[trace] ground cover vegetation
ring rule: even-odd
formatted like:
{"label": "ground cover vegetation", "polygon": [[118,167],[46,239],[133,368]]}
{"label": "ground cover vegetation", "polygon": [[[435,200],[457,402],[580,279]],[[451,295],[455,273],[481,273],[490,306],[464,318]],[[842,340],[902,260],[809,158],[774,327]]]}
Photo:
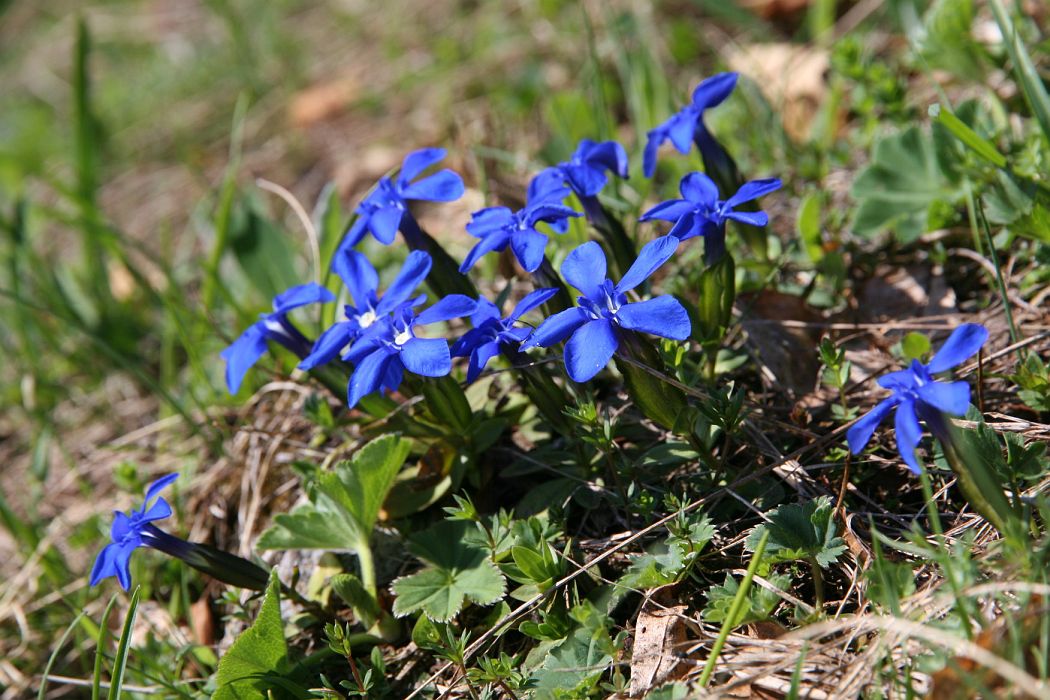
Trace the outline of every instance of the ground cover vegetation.
{"label": "ground cover vegetation", "polygon": [[250,698],[932,697],[1048,697],[1050,619],[1047,610],[1050,293],[1050,97],[1047,90],[1047,8],[1019,0],[719,2],[312,3],[0,3],[0,82],[9,96],[0,115],[0,315],[2,326],[0,681],[4,697],[135,696]]}

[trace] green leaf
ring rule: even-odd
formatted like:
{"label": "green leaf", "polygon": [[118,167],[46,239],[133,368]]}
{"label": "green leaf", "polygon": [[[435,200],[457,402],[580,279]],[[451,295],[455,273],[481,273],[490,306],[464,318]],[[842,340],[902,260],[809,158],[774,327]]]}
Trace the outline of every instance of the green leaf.
{"label": "green leaf", "polygon": [[915,359],[921,359],[931,350],[931,344],[928,337],[920,333],[914,332],[908,332],[901,341],[901,348],[904,358],[909,361]]}
{"label": "green leaf", "polygon": [[805,251],[812,262],[818,263],[823,259],[825,254],[823,246],[821,224],[821,215],[822,197],[819,192],[811,192],[804,197],[799,206],[796,223],[797,230]]}
{"label": "green leaf", "polygon": [[578,689],[585,690],[596,684],[612,660],[613,643],[604,627],[592,630],[582,626],[562,643],[549,652],[542,665],[531,677],[535,691],[534,700],[544,700],[562,697],[583,697],[570,692]]}
{"label": "green leaf", "polygon": [[410,443],[396,435],[385,435],[367,444],[349,461],[340,462],[333,471],[320,474],[310,496],[311,502],[297,506],[289,513],[275,516],[275,525],[262,534],[257,546],[262,549],[299,549],[356,550],[367,544],[383,503],[410,451]]}
{"label": "green leaf", "polygon": [[948,71],[965,79],[978,80],[983,77],[985,48],[974,39],[971,29],[974,19],[973,0],[935,0],[923,18],[923,31],[920,43],[920,54],[930,67]]}
{"label": "green leaf", "polygon": [[255,199],[241,200],[232,213],[229,232],[231,248],[241,268],[252,285],[268,300],[302,281],[294,265],[297,255],[285,232],[261,213]]}
{"label": "green leaf", "polygon": [[903,131],[880,140],[875,146],[871,164],[861,172],[853,183],[851,194],[858,203],[852,226],[857,234],[870,236],[891,228],[902,242],[910,242],[926,231],[930,210],[955,199],[956,194],[939,166],[932,138],[916,126],[911,126]]}
{"label": "green leaf", "polygon": [[337,596],[353,609],[354,613],[363,626],[367,629],[371,628],[380,615],[381,611],[377,602],[365,588],[357,576],[347,573],[340,573],[330,578],[330,585]]}
{"label": "green leaf", "polygon": [[473,523],[462,521],[443,521],[412,538],[408,550],[430,565],[419,572],[398,579],[391,585],[396,597],[393,607],[394,616],[402,617],[420,610],[432,620],[441,622],[448,621],[460,611],[468,600],[480,605],[491,605],[504,597],[506,590],[505,579],[484,549],[467,543],[463,540],[474,527]]}
{"label": "green leaf", "polygon": [[995,147],[949,110],[942,110],[940,105],[930,105],[929,115],[948,130],[952,135],[977,154],[997,168],[1004,168],[1006,164],[1006,159]]}
{"label": "green leaf", "polygon": [[791,504],[780,507],[769,513],[769,522],[754,528],[745,541],[745,550],[754,551],[764,531],[768,529],[770,534],[765,553],[765,560],[770,563],[814,559],[822,568],[828,568],[847,548],[842,538],[836,536],[836,526],[833,516],[834,507],[830,497],[823,496],[803,505]]}
{"label": "green leaf", "polygon": [[868,581],[867,598],[885,609],[899,614],[900,606],[900,600],[915,592],[915,574],[911,565],[905,562],[893,562],[885,560],[880,562],[879,566],[870,568],[866,574]]}
{"label": "green leaf", "polygon": [[1013,65],[1016,80],[1020,85],[1026,101],[1033,115],[1039,123],[1045,137],[1050,142],[1050,97],[1028,51],[1027,51],[1013,22],[1000,0],[990,0],[990,6],[1004,38],[1004,44]]}
{"label": "green leaf", "polygon": [[279,580],[273,570],[260,610],[253,624],[235,640],[232,646],[220,660],[215,676],[216,690],[214,700],[251,700],[266,698],[269,690],[287,685],[274,680],[286,672],[288,666],[287,649],[280,612]]}
{"label": "green leaf", "polygon": [[[732,627],[768,619],[781,599],[777,594],[763,587],[755,585],[748,592],[748,605],[740,610],[736,619],[729,625]],[[708,601],[702,613],[704,619],[712,623],[723,623],[727,618],[735,597],[739,589],[739,583],[730,574],[726,574],[724,583],[708,590],[707,595]],[[792,583],[789,575],[773,575],[768,580],[779,589],[784,590]]]}

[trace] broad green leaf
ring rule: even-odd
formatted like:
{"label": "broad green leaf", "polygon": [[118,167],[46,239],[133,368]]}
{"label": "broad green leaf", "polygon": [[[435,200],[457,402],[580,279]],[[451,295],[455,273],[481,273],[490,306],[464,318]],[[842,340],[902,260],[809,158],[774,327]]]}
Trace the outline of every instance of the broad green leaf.
{"label": "broad green leaf", "polygon": [[279,579],[272,571],[269,585],[258,614],[252,625],[236,639],[228,651],[221,658],[215,675],[216,691],[212,698],[216,700],[254,700],[267,697],[268,691],[284,684],[273,680],[284,674],[288,667],[287,649],[280,612]]}
{"label": "broad green leaf", "polygon": [[923,17],[923,32],[920,42],[920,54],[930,67],[945,70],[968,80],[978,80],[983,77],[986,51],[983,46],[974,39],[971,29],[974,19],[974,0],[935,0]]}
{"label": "broad green leaf", "polygon": [[297,272],[294,262],[298,258],[296,251],[285,232],[262,214],[254,199],[244,199],[232,211],[229,231],[231,248],[241,268],[252,285],[268,300],[289,288],[302,282],[302,276]]}
{"label": "broad green leaf", "polygon": [[921,359],[930,351],[931,345],[928,337],[920,333],[914,332],[909,332],[903,338],[901,342],[901,349],[906,360]]}
{"label": "broad green leaf", "polygon": [[320,492],[315,496],[315,503],[299,504],[288,514],[279,514],[274,517],[275,524],[261,535],[256,546],[261,550],[283,549],[305,549],[348,550],[354,548],[359,532],[348,513],[324,493]]}
{"label": "broad green leaf", "polygon": [[362,531],[369,535],[373,529],[386,496],[393,484],[398,472],[409,455],[411,443],[395,435],[386,435],[372,441],[356,453],[350,462],[341,462],[335,469],[349,496],[351,505],[350,511]]}
{"label": "broad green leaf", "polygon": [[530,677],[534,684],[535,700],[543,700],[569,696],[582,698],[582,695],[573,695],[569,692],[582,687],[589,688],[596,684],[612,660],[612,641],[605,629],[591,630],[585,627],[581,627],[548,654],[541,667]]}
{"label": "broad green leaf", "polygon": [[767,528],[770,534],[765,551],[765,561],[774,562],[814,559],[823,569],[831,565],[846,548],[844,541],[836,535],[837,528],[833,516],[834,507],[830,497],[823,496],[803,505],[791,504],[782,506],[769,513],[769,522],[754,528],[745,541],[745,549],[752,552]]}
{"label": "broad green leaf", "polygon": [[376,601],[363,585],[357,576],[347,573],[340,573],[330,578],[330,584],[336,595],[352,608],[359,621],[366,629],[371,628],[380,615],[381,611]]}
{"label": "broad green leaf", "polygon": [[402,617],[420,610],[432,620],[441,622],[449,620],[459,612],[468,600],[481,605],[489,605],[501,599],[506,591],[505,579],[485,550],[464,541],[468,531],[474,528],[474,523],[462,521],[443,521],[411,538],[409,550],[429,565],[421,571],[401,578],[393,583],[392,588],[396,596],[393,607],[394,616]]}
{"label": "broad green leaf", "polygon": [[871,164],[854,180],[851,192],[858,205],[852,226],[857,234],[870,236],[891,228],[901,241],[910,242],[926,231],[930,211],[955,199],[954,190],[939,166],[932,138],[916,126],[912,126],[903,131],[884,138],[876,144]]}

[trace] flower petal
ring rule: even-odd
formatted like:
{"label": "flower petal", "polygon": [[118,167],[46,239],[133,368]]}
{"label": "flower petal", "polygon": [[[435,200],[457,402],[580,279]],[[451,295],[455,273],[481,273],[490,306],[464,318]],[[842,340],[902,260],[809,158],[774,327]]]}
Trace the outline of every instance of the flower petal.
{"label": "flower petal", "polygon": [[586,382],[606,366],[618,347],[619,341],[611,322],[604,319],[597,319],[583,325],[574,332],[565,347],[564,359],[567,372],[575,382]]}
{"label": "flower petal", "polygon": [[956,328],[927,365],[928,371],[932,374],[940,373],[957,366],[976,354],[989,337],[988,331],[980,324],[967,323]]}
{"label": "flower petal", "polygon": [[466,225],[466,230],[472,235],[479,238],[499,229],[516,224],[514,213],[508,207],[498,206],[485,208],[471,213],[471,219]]}
{"label": "flower petal", "polygon": [[647,178],[652,177],[656,166],[658,149],[667,136],[667,129],[662,125],[647,132],[647,140],[643,155],[643,173]]}
{"label": "flower petal", "polygon": [[897,392],[905,392],[914,389],[916,385],[916,379],[915,374],[912,369],[905,369],[896,371],[883,375],[877,379],[878,386]]}
{"label": "flower petal", "polygon": [[450,202],[458,199],[465,193],[465,187],[461,176],[449,169],[444,169],[403,188],[401,192],[402,197],[407,200],[413,200],[443,202]]}
{"label": "flower petal", "polygon": [[460,273],[466,273],[474,266],[479,259],[488,253],[494,251],[503,250],[510,241],[510,234],[504,230],[500,229],[486,234],[481,239],[468,254],[459,268]]}
{"label": "flower petal", "polygon": [[704,205],[709,209],[713,209],[718,201],[719,195],[717,186],[712,179],[702,172],[693,172],[684,176],[680,183],[680,192],[685,199],[696,204]]}
{"label": "flower petal", "polygon": [[668,134],[675,148],[683,155],[687,153],[691,146],[699,117],[699,114],[687,107],[670,119]]}
{"label": "flower petal", "polygon": [[970,386],[965,382],[959,381],[949,383],[933,382],[920,387],[917,391],[920,400],[925,403],[939,410],[954,416],[962,416],[966,414],[970,404]]}
{"label": "flower petal", "polygon": [[557,313],[547,318],[521,346],[521,351],[533,347],[548,347],[562,341],[582,325],[591,319],[590,315],[580,307],[574,307]]}
{"label": "flower petal", "polygon": [[470,316],[477,309],[477,300],[461,294],[450,294],[420,313],[416,318],[414,325],[426,325],[432,323],[445,321],[455,318]]}
{"label": "flower petal", "polygon": [[616,313],[616,319],[622,327],[676,340],[684,340],[691,335],[691,324],[687,311],[677,299],[670,295],[664,295],[655,298],[622,306]]}
{"label": "flower petal", "polygon": [[916,450],[922,435],[922,430],[916,415],[914,401],[905,399],[898,407],[895,417],[895,431],[898,450],[902,458],[913,473],[917,474],[921,473],[921,468],[916,455]]}
{"label": "flower petal", "polygon": [[385,347],[381,347],[363,358],[356,366],[348,384],[348,407],[353,408],[361,398],[378,390],[382,384],[389,363],[397,360],[397,353]]}
{"label": "flower petal", "polygon": [[538,269],[543,260],[546,245],[549,240],[547,236],[531,228],[516,232],[511,238],[511,246],[516,258],[525,270],[531,273]]}
{"label": "flower petal", "polygon": [[[140,522],[142,524],[166,518],[172,514],[172,509],[166,500],[161,496],[152,506],[150,506],[148,511],[143,512]],[[144,509],[146,504],[143,505]]]}
{"label": "flower petal", "polygon": [[847,431],[847,440],[852,454],[857,455],[861,453],[870,440],[876,428],[886,418],[889,413],[901,400],[899,396],[893,395],[881,401],[870,411],[855,422]]}
{"label": "flower petal", "polygon": [[399,228],[404,212],[402,208],[393,205],[380,208],[369,217],[369,228],[376,239],[385,245],[392,243]]}
{"label": "flower petal", "polygon": [[595,143],[587,139],[583,139],[576,150],[585,162],[599,166],[614,173],[619,177],[626,179],[628,175],[629,165],[626,151],[622,145],[612,140],[599,143]]}
{"label": "flower petal", "polygon": [[728,211],[723,216],[723,218],[732,220],[749,225],[757,227],[761,227],[768,224],[768,215],[764,212],[746,212]]}
{"label": "flower petal", "polygon": [[296,308],[313,303],[324,303],[336,300],[334,295],[331,291],[313,282],[312,282],[290,288],[275,297],[273,301],[274,314],[285,314]]}
{"label": "flower petal", "polygon": [[267,343],[262,324],[257,322],[245,330],[243,334],[221,353],[220,357],[226,361],[226,369],[225,376],[228,389],[231,394],[236,394],[239,390],[244,377],[249,368],[253,366],[267,350]]}
{"label": "flower petal", "polygon": [[597,299],[601,298],[601,286],[605,281],[607,273],[607,264],[605,255],[600,245],[594,241],[588,241],[571,251],[561,265],[561,272],[566,281],[581,292],[588,298]]}
{"label": "flower petal", "polygon": [[473,382],[484,369],[491,358],[498,354],[499,350],[499,343],[495,341],[491,341],[477,346],[470,355],[470,360],[468,365],[467,382]]}
{"label": "flower petal", "polygon": [[409,253],[399,273],[377,304],[376,313],[385,314],[406,301],[429,274],[432,264],[431,256],[424,251],[416,251]]}
{"label": "flower petal", "polygon": [[438,148],[425,148],[416,150],[408,154],[403,161],[400,171],[398,179],[399,184],[405,184],[414,179],[425,170],[429,167],[445,158],[447,151],[443,148]]}
{"label": "flower petal", "polygon": [[693,212],[695,204],[687,200],[681,199],[676,199],[663,202],[651,208],[638,218],[642,222],[653,220],[660,220],[674,222],[678,221],[684,216]]}
{"label": "flower petal", "polygon": [[436,338],[414,338],[406,342],[401,348],[400,357],[405,368],[415,374],[430,377],[438,377],[447,375],[451,370],[451,359],[448,345],[445,340]]}
{"label": "flower petal", "polygon": [[670,258],[674,253],[679,243],[678,239],[672,236],[663,236],[648,243],[639,252],[638,257],[615,287],[617,293],[625,293],[641,284],[652,275],[654,271]]}
{"label": "flower petal", "polygon": [[703,234],[706,235],[709,228],[717,228],[703,216],[698,213],[690,212],[680,218],[670,230],[667,235],[680,241],[687,240]]}
{"label": "flower petal", "polygon": [[607,183],[608,179],[601,167],[594,167],[588,164],[563,164],[563,170],[573,191],[582,196],[589,197],[596,196],[604,187]]}
{"label": "flower petal", "polygon": [[355,324],[347,321],[337,323],[325,330],[315,342],[309,355],[299,363],[298,368],[307,371],[331,361],[340,354],[353,339],[356,332]]}
{"label": "flower petal", "polygon": [[533,291],[520,300],[507,319],[508,323],[514,323],[522,316],[537,307],[543,304],[557,294],[557,288],[542,288]]}
{"label": "flower petal", "polygon": [[95,586],[102,580],[111,576],[117,575],[117,570],[115,562],[115,558],[120,546],[114,543],[110,543],[105,546],[97,556],[92,569],[89,581],[89,586]]}
{"label": "flower petal", "polygon": [[355,250],[347,248],[337,251],[331,267],[344,283],[355,305],[360,306],[366,303],[371,293],[375,293],[378,288],[378,274],[365,255]]}
{"label": "flower petal", "polygon": [[754,200],[778,189],[782,186],[781,180],[775,178],[750,181],[746,183],[724,203],[725,209],[732,209],[743,203]]}
{"label": "flower petal", "polygon": [[528,204],[549,203],[560,204],[570,192],[565,186],[565,175],[559,167],[548,167],[538,173],[529,183],[526,200]]}
{"label": "flower petal", "polygon": [[498,320],[500,316],[499,308],[491,301],[485,298],[479,298],[476,303],[475,311],[470,316],[470,321],[476,330],[486,321],[491,320]]}
{"label": "flower petal", "polygon": [[694,90],[692,97],[692,105],[702,111],[720,104],[731,94],[737,83],[739,75],[734,72],[725,72],[710,77],[701,82]]}
{"label": "flower petal", "polygon": [[144,506],[164,489],[180,477],[178,473],[171,473],[157,479],[147,486],[145,494]]}

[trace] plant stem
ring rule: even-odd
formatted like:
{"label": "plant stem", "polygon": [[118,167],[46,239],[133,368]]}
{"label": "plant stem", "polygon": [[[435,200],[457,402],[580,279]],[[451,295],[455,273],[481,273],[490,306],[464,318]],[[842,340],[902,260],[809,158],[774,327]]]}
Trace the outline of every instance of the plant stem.
{"label": "plant stem", "polygon": [[814,582],[815,609],[822,615],[825,597],[824,584],[821,568],[815,558],[808,558],[808,562],[810,566]]}

